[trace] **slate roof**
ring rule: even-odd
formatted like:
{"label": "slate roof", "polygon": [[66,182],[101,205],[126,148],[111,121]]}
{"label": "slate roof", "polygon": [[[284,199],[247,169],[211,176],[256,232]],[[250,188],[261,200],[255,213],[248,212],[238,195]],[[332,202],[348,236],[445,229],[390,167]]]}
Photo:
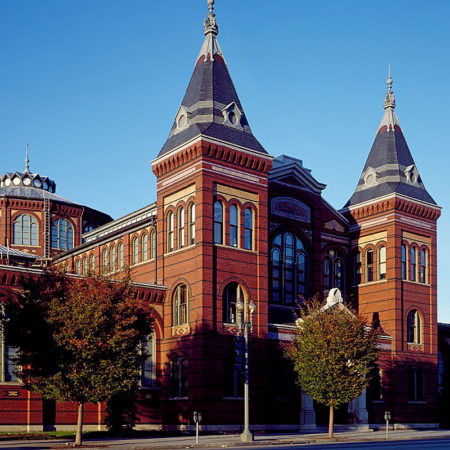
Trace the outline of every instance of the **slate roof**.
{"label": "slate roof", "polygon": [[388,91],[385,101],[385,112],[370,152],[355,191],[345,207],[352,206],[394,193],[398,193],[416,200],[436,205],[435,201],[426,190],[412,156],[395,113],[395,100],[391,90],[392,80],[389,76],[388,83]]}
{"label": "slate roof", "polygon": [[[183,144],[200,135],[217,139],[263,154],[268,154],[252,133],[238,96],[216,37],[218,29],[212,9],[205,23],[205,40],[196,63],[193,74],[167,140],[158,155],[160,157]],[[230,117],[236,118],[236,122],[230,121]],[[235,116],[228,116],[231,112]]]}
{"label": "slate roof", "polygon": [[34,255],[17,250],[5,247],[6,246],[0,245],[0,256],[3,257],[15,257],[29,259],[35,260],[38,256]]}
{"label": "slate roof", "polygon": [[77,205],[77,204],[53,193],[37,188],[30,186],[20,186],[16,187],[0,187],[0,197],[12,197],[19,198],[36,199],[40,200],[46,198],[47,198],[53,201],[58,201],[63,202],[68,204]]}

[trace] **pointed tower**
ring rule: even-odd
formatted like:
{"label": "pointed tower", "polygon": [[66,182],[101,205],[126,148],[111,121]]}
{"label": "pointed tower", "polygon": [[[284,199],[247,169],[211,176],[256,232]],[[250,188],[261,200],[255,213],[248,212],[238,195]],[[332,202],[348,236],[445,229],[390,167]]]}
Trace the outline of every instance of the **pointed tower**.
{"label": "pointed tower", "polygon": [[404,136],[395,112],[395,100],[392,89],[392,79],[389,72],[388,88],[384,104],[385,112],[356,189],[342,211],[350,220],[353,266],[352,282],[359,309],[370,321],[379,323],[385,332],[382,356],[380,360],[382,389],[376,394],[369,392],[368,405],[369,423],[382,422],[385,409],[393,412],[393,421],[400,423],[435,423],[437,406],[437,315],[436,256],[436,222],[440,214],[440,209],[425,188]]}
{"label": "pointed tower", "polygon": [[[224,56],[217,40],[218,26],[213,9],[214,1],[208,0],[209,12],[204,24],[205,39],[195,63],[194,71],[166,142],[152,164],[152,169],[157,178],[157,238],[158,242],[157,283],[167,285],[168,291],[165,301],[164,336],[161,355],[168,359],[162,361],[163,371],[168,374],[177,369],[189,387],[188,399],[207,399],[215,407],[207,413],[211,419],[220,411],[228,411],[231,424],[243,410],[238,406],[231,406],[229,401],[220,406],[224,398],[239,396],[233,390],[237,385],[232,383],[234,366],[233,338],[237,331],[236,299],[256,303],[253,337],[267,337],[268,259],[267,237],[268,223],[268,172],[272,164],[272,158],[253,135],[230,75]],[[182,405],[169,401],[166,420],[170,423],[177,423],[180,410],[191,410],[201,406],[190,407],[185,400]],[[169,397],[185,397],[185,392],[170,392],[174,382],[167,379],[165,384],[168,391],[161,394]],[[255,381],[253,387],[263,392],[264,388]],[[231,369],[231,376],[223,378]]]}

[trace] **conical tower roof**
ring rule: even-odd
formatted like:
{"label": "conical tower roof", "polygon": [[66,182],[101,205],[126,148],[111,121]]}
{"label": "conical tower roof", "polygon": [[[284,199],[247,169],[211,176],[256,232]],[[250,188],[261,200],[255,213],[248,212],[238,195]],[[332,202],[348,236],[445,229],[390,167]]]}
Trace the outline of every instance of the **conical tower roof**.
{"label": "conical tower roof", "polygon": [[389,72],[388,82],[388,89],[384,104],[385,112],[381,122],[375,139],[355,191],[345,207],[352,206],[379,198],[393,193],[397,193],[410,198],[435,205],[436,203],[426,190],[407,144],[395,112],[395,100],[392,89],[392,79]]}
{"label": "conical tower roof", "polygon": [[185,144],[199,136],[209,137],[224,143],[238,146],[257,153],[268,154],[253,135],[231,78],[222,52],[217,40],[218,28],[215,15],[213,11],[214,0],[208,0],[209,12],[204,25],[205,40],[198,55],[193,74],[167,140],[160,152],[158,158]]}

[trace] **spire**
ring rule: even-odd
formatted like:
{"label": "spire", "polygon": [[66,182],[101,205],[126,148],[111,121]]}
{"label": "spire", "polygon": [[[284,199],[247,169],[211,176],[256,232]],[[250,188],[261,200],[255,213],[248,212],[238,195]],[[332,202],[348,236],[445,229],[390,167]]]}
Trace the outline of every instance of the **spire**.
{"label": "spire", "polygon": [[208,0],[208,4],[209,12],[204,22],[204,30],[205,40],[202,46],[198,56],[197,61],[203,56],[205,60],[209,59],[209,60],[213,61],[215,55],[219,55],[223,58],[222,52],[216,37],[218,34],[218,27],[215,14],[214,13],[214,0]]}
{"label": "spire", "polygon": [[354,193],[345,206],[347,207],[366,202],[395,193],[417,200],[432,204],[436,204],[426,190],[407,144],[395,112],[396,105],[392,87],[393,81],[391,77],[390,65],[387,83],[387,92],[384,102],[385,111],[376,136],[356,189]]}
{"label": "spire", "polygon": [[29,172],[29,159],[28,155],[29,149],[29,143],[26,143],[26,150],[25,167],[25,172]]}
{"label": "spire", "polygon": [[199,137],[210,138],[231,145],[241,147],[252,152],[267,154],[265,150],[253,135],[228,70],[227,66],[217,39],[218,29],[214,8],[214,0],[207,0],[209,11],[204,24],[204,31],[205,39],[196,61],[195,68],[183,99],[177,113],[168,138],[158,156],[160,157]]}

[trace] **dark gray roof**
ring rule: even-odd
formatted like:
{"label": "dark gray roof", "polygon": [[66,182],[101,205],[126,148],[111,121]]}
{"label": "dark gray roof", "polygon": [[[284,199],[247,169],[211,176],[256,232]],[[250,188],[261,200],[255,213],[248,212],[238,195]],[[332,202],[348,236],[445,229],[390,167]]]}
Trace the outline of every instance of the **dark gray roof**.
{"label": "dark gray roof", "polygon": [[421,201],[436,205],[433,199],[426,190],[409,149],[402,131],[398,124],[385,126],[382,121],[382,125],[379,129],[355,191],[345,207],[351,206],[378,198],[389,194],[396,193]]}
{"label": "dark gray roof", "polygon": [[40,200],[46,198],[47,198],[53,201],[58,201],[63,202],[68,204],[77,205],[77,204],[53,193],[37,188],[30,186],[20,186],[16,187],[0,187],[0,197],[12,197],[19,198],[36,199]]}
{"label": "dark gray roof", "polygon": [[[219,139],[260,153],[267,154],[267,152],[253,135],[249,126],[240,101],[231,78],[224,58],[220,54],[215,54],[212,59],[201,56],[198,60],[180,108],[168,138],[161,150],[158,157],[163,155],[199,135]],[[188,118],[185,126],[180,127],[176,120],[185,112]],[[227,111],[232,111],[238,118],[238,123],[233,123],[227,120]]]}

